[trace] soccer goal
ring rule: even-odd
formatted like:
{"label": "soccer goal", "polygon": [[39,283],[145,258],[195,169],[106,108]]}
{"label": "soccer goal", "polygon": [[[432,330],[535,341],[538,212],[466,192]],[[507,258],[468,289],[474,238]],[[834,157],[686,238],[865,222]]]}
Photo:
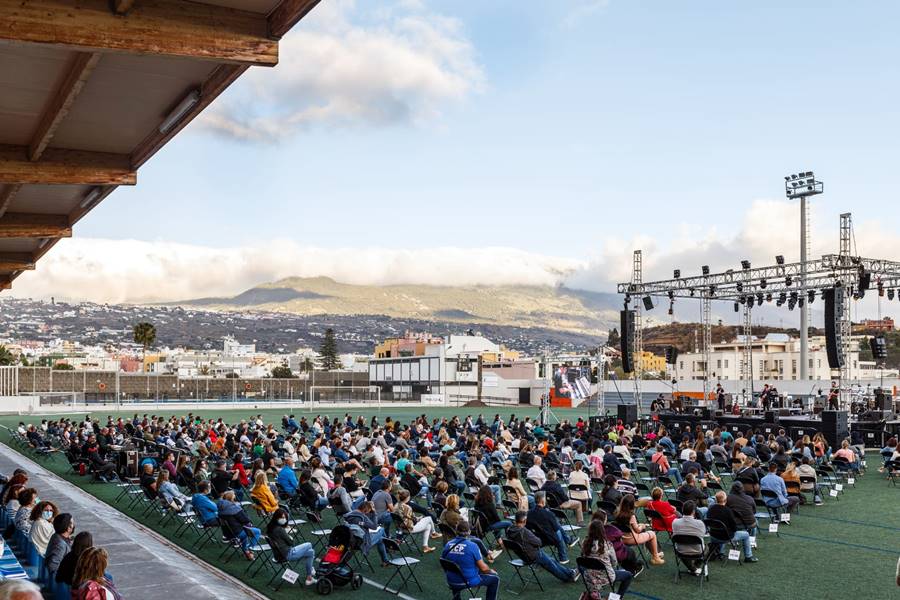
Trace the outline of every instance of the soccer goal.
{"label": "soccer goal", "polygon": [[313,404],[339,405],[344,404],[351,405],[379,405],[381,401],[381,390],[379,386],[312,386],[310,389],[310,396]]}

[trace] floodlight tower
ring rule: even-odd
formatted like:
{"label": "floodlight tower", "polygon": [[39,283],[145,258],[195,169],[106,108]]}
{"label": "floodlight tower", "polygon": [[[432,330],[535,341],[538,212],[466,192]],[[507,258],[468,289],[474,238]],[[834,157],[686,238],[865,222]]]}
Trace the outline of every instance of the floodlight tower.
{"label": "floodlight tower", "polygon": [[[807,293],[807,263],[810,244],[808,233],[809,220],[807,206],[807,198],[816,195],[823,193],[823,183],[816,180],[813,171],[809,171],[785,176],[785,187],[787,199],[800,198],[800,238],[800,284],[799,297],[804,298]],[[803,301],[800,305],[801,322],[800,327],[800,380],[809,380],[808,367],[808,345],[809,313],[808,302]]]}

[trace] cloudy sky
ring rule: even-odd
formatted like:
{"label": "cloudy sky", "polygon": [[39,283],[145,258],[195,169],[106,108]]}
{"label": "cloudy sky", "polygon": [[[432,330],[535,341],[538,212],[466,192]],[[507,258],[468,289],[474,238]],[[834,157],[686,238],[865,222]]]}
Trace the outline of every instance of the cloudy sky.
{"label": "cloudy sky", "polygon": [[746,257],[761,265],[775,255],[798,256],[798,209],[783,199],[783,174],[815,169],[827,192],[813,201],[814,251],[837,251],[838,213],[853,211],[860,253],[900,258],[893,184],[898,126],[897,2],[769,2],[746,3],[591,0],[458,2],[450,0],[325,0],[282,41],[279,67],[253,69],[141,170],[139,186],[119,189],[75,228],[75,239],[61,241],[36,268],[16,280],[14,295],[117,301],[160,300],[233,293],[278,277],[327,275],[351,283],[564,283],[604,291],[629,274],[631,249],[643,247],[650,275],[697,271],[702,263],[730,268]]}

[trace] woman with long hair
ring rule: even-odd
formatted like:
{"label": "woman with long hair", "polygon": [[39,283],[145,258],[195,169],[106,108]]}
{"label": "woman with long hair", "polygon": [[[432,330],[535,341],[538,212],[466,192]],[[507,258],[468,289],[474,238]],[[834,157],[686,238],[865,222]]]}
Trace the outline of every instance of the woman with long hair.
{"label": "woman with long hair", "polygon": [[603,587],[613,585],[616,581],[620,582],[618,593],[620,597],[625,595],[633,577],[631,573],[624,569],[620,569],[613,545],[607,540],[604,523],[600,520],[592,520],[589,525],[587,535],[583,541],[581,550],[582,556],[597,560],[602,565],[602,569],[586,569],[582,572],[589,596],[588,600],[600,600]]}
{"label": "woman with long hair", "polygon": [[436,533],[434,522],[430,516],[424,516],[417,519],[412,509],[409,505],[410,497],[409,490],[403,489],[399,491],[397,496],[398,500],[394,507],[394,514],[399,515],[401,523],[399,528],[406,533],[411,534],[422,533],[422,553],[431,553],[435,549],[429,545],[430,539],[442,537],[440,533]]}
{"label": "woman with long hair", "polygon": [[664,554],[659,551],[658,544],[655,532],[646,530],[646,524],[638,524],[635,514],[636,505],[634,495],[626,494],[622,499],[614,516],[614,523],[623,533],[622,541],[627,545],[645,545],[651,553],[651,565],[665,565],[663,558]]}
{"label": "woman with long hair", "polygon": [[106,576],[106,572],[108,565],[108,555],[105,549],[98,547],[90,547],[82,552],[77,562],[73,579],[72,600],[122,600],[122,596],[118,592],[113,584]]}
{"label": "woman with long hair", "polygon": [[50,539],[55,533],[53,522],[59,511],[55,504],[49,501],[43,501],[35,505],[31,513],[30,518],[32,523],[29,534],[29,539],[41,556],[45,555]]}
{"label": "woman with long hair", "polygon": [[296,561],[304,560],[307,574],[306,585],[310,585],[314,582],[316,573],[314,565],[315,551],[311,543],[305,542],[295,546],[291,535],[287,532],[288,514],[284,508],[279,507],[274,512],[266,527],[266,535],[276,559],[280,562],[292,563]]}
{"label": "woman with long hair", "polygon": [[250,494],[252,499],[268,514],[275,512],[278,507],[278,502],[273,493],[269,484],[265,471],[259,469],[254,476],[254,484]]}

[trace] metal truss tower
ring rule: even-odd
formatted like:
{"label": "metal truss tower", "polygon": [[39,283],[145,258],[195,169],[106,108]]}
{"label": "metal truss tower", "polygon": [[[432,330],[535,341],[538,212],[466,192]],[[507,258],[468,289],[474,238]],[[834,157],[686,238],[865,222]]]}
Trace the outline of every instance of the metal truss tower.
{"label": "metal truss tower", "polygon": [[712,343],[711,326],[711,299],[707,293],[704,293],[701,300],[703,341],[704,372],[703,381],[704,399],[708,400],[710,398],[711,386],[710,376],[711,370],[711,349]]}
{"label": "metal truss tower", "polygon": [[[633,354],[634,368],[633,372],[634,390],[634,399],[639,417],[641,413],[641,391],[644,368],[643,362],[642,317],[642,308],[643,296],[634,296],[634,337]],[[643,285],[642,278],[642,250],[635,250],[633,256],[633,267],[631,285],[638,289]]]}
{"label": "metal truss tower", "polygon": [[850,289],[858,279],[851,274],[854,266],[852,251],[852,213],[841,213],[840,218],[840,229],[839,264],[846,269],[844,276],[841,283],[844,287],[843,302],[840,323],[840,328],[842,351],[844,358],[844,363],[840,372],[840,400],[842,409],[850,407],[851,364],[850,355],[852,347],[851,339],[852,329],[850,305],[851,301]]}

